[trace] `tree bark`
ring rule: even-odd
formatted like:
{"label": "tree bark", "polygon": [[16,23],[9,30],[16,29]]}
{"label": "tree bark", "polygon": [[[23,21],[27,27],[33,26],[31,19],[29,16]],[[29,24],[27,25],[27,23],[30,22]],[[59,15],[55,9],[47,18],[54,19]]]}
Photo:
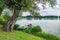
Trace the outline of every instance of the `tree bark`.
{"label": "tree bark", "polygon": [[7,32],[9,32],[13,31],[13,29],[14,25],[17,20],[19,12],[18,10],[14,9],[14,11],[13,15],[10,20],[8,20],[6,24],[3,26],[3,30]]}

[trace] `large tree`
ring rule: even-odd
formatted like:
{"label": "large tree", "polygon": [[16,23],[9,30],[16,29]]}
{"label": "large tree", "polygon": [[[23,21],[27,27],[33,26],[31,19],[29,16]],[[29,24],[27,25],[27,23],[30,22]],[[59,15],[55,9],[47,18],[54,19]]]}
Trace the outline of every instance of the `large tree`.
{"label": "large tree", "polygon": [[20,13],[24,11],[28,11],[32,12],[37,10],[36,2],[37,3],[42,3],[43,4],[43,8],[47,1],[48,2],[50,3],[52,8],[53,8],[53,7],[56,3],[56,1],[54,0],[4,0],[5,7],[9,8],[11,11],[12,9],[13,15],[7,22],[3,27],[4,31],[5,31],[9,32],[13,30],[14,25]]}

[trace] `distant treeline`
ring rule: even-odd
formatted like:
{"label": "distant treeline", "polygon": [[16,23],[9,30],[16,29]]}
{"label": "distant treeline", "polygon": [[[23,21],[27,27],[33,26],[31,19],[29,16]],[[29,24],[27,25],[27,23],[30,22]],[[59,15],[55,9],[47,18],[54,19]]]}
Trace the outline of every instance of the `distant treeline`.
{"label": "distant treeline", "polygon": [[59,18],[60,20],[60,16],[24,16],[20,17],[23,19],[24,18],[29,19],[27,20],[36,19],[53,19],[51,20],[58,19]]}
{"label": "distant treeline", "polygon": [[60,18],[60,16],[25,16],[21,18],[30,18],[28,17],[33,18]]}

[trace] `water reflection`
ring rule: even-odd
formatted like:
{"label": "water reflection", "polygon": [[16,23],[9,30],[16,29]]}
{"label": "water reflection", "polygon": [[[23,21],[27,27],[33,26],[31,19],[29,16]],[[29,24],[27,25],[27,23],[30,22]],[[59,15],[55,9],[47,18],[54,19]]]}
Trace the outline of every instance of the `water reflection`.
{"label": "water reflection", "polygon": [[46,19],[37,19],[39,18],[35,19],[34,18],[27,20],[29,19],[23,18],[22,19],[17,21],[16,23],[20,25],[20,26],[25,25],[31,24],[35,26],[38,25],[42,27],[40,28],[42,28],[44,32],[52,33],[53,34],[57,34],[55,35],[60,36],[60,22],[59,18],[53,19],[48,19],[50,20]]}

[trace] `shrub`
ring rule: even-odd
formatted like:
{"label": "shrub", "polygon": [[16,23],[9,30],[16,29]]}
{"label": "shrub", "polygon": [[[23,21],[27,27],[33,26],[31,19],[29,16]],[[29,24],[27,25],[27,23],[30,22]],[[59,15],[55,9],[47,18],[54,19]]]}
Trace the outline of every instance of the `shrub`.
{"label": "shrub", "polygon": [[1,15],[0,17],[0,25],[4,25],[5,24],[5,20]]}
{"label": "shrub", "polygon": [[31,29],[31,33],[34,34],[40,32],[42,32],[42,28],[41,30],[40,26],[36,26]]}
{"label": "shrub", "polygon": [[36,33],[35,36],[38,36],[46,39],[47,40],[60,40],[57,36],[50,34],[49,34],[42,32],[38,32],[40,33]]}
{"label": "shrub", "polygon": [[35,33],[42,32],[42,28],[41,30],[40,26],[36,26],[34,27],[30,27],[30,29],[25,31],[28,33],[35,34]]}
{"label": "shrub", "polygon": [[19,25],[17,24],[14,25],[14,30],[18,30],[19,29]]}
{"label": "shrub", "polygon": [[31,31],[32,27],[31,27],[27,30],[24,31],[27,33],[32,34]]}

